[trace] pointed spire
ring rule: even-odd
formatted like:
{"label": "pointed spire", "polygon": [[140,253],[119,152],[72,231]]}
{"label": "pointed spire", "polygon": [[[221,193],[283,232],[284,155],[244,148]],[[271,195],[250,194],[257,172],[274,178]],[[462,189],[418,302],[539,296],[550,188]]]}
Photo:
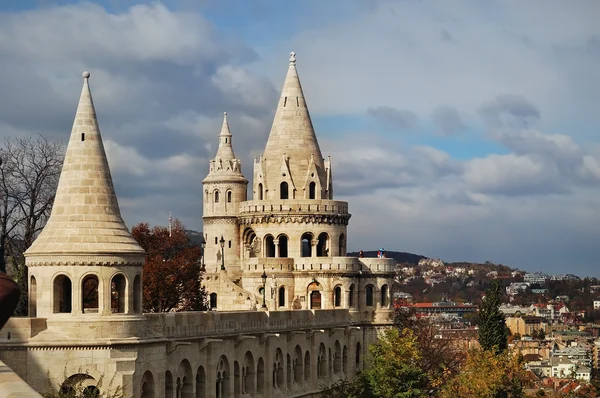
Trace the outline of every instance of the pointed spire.
{"label": "pointed spire", "polygon": [[[270,133],[264,152],[264,157],[267,162],[267,168],[269,168],[269,163],[278,162],[284,152],[288,152],[290,172],[298,178],[303,178],[307,171],[309,159],[313,156],[322,181],[325,181],[322,154],[314,130],[296,67],[296,54],[291,51],[288,69]],[[280,185],[273,180],[274,187]],[[280,176],[273,176],[274,180]]]}
{"label": "pointed spire", "polygon": [[218,150],[216,156],[217,159],[228,160],[236,159],[232,147],[232,135],[230,131],[228,122],[227,117],[227,112],[224,112],[223,122],[220,134],[219,135],[219,145]]}
{"label": "pointed spire", "polygon": [[71,259],[73,255],[97,256],[108,255],[121,257],[131,255],[134,262],[143,261],[144,252],[128,230],[121,216],[105,152],[89,85],[90,72],[83,72],[83,86],[63,164],[62,170],[50,218],[41,234],[27,251],[28,263],[35,263],[34,258],[39,255],[46,257],[51,254],[57,262],[60,256],[67,256]]}

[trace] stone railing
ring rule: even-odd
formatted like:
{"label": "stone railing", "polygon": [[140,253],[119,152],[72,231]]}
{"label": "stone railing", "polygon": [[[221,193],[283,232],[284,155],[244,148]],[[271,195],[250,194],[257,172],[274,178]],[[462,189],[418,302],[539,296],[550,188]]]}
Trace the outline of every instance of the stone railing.
{"label": "stone railing", "polygon": [[381,272],[395,272],[395,260],[390,258],[369,258],[343,257],[317,257],[287,258],[270,258],[254,258],[246,259],[243,272],[257,272],[262,273],[263,269],[271,273],[285,273],[293,271],[297,271],[316,272],[321,271],[336,272],[370,272],[374,273]]}
{"label": "stone railing", "polygon": [[254,213],[291,214],[337,214],[344,215],[348,214],[348,203],[343,201],[323,200],[295,199],[287,200],[273,200],[263,201],[257,200],[242,202],[239,207],[240,216],[252,215]]}
{"label": "stone railing", "polygon": [[5,364],[0,360],[0,397],[7,398],[41,398],[42,396],[34,390]]}
{"label": "stone railing", "polygon": [[183,337],[218,338],[232,335],[285,332],[292,330],[333,328],[338,327],[346,327],[350,324],[357,322],[347,309],[332,309],[330,310],[302,310],[265,312],[267,311],[243,312],[185,312],[175,313],[145,314],[147,321],[147,326],[156,332],[170,338]]}

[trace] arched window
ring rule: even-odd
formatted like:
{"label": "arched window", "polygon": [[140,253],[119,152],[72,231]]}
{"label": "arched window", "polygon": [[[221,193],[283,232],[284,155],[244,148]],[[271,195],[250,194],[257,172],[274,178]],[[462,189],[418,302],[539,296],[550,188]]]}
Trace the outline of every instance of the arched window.
{"label": "arched window", "polygon": [[284,235],[280,235],[278,238],[278,243],[279,253],[278,257],[287,258],[288,256],[288,237]]}
{"label": "arched window", "polygon": [[70,313],[72,310],[72,284],[70,278],[65,275],[59,275],[54,279],[53,288],[54,309],[53,313]]}
{"label": "arched window", "polygon": [[254,361],[252,353],[249,350],[245,355],[243,364],[242,369],[242,394],[247,394],[252,396],[255,392],[255,387],[256,377]]}
{"label": "arched window", "polygon": [[279,307],[283,307],[286,305],[285,294],[285,287],[283,286],[282,285],[279,289],[278,302],[279,300]]}
{"label": "arched window", "polygon": [[387,285],[383,285],[381,288],[381,307],[385,308],[386,307],[388,306],[388,287]]}
{"label": "arched window", "polygon": [[327,233],[323,232],[324,233],[319,234],[318,238],[317,249],[317,256],[320,257],[325,257],[329,256],[329,244],[328,246],[329,237]]}
{"label": "arched window", "polygon": [[346,345],[343,346],[342,363],[342,370],[347,376],[348,370],[348,350]]}
{"label": "arched window", "polygon": [[334,307],[340,307],[341,305],[341,301],[342,289],[339,285],[334,288]]}
{"label": "arched window", "polygon": [[142,295],[141,288],[141,278],[139,274],[137,274],[134,279],[133,290],[133,309],[135,313],[141,313],[142,309],[141,304],[142,300],[141,293]]}
{"label": "arched window", "polygon": [[316,199],[316,184],[314,181],[309,184],[309,199]]}
{"label": "arched window", "polygon": [[288,183],[284,181],[280,185],[280,199],[289,199],[289,190]]}
{"label": "arched window", "polygon": [[216,398],[228,398],[230,393],[229,390],[229,377],[230,373],[228,361],[226,356],[222,355],[217,364],[216,393]]}
{"label": "arched window", "polygon": [[29,316],[32,317],[37,317],[37,287],[36,278],[33,276],[31,276],[29,286]]}
{"label": "arched window", "polygon": [[263,200],[263,187],[262,183],[259,183],[258,186],[258,198],[259,200]]}
{"label": "arched window", "polygon": [[123,274],[117,274],[112,278],[111,283],[111,313],[122,313],[126,312],[126,282],[125,278]]}
{"label": "arched window", "polygon": [[325,347],[323,343],[321,343],[319,347],[319,350],[317,360],[317,375],[318,379],[322,379],[326,377],[327,371],[327,364],[326,351]]}
{"label": "arched window", "polygon": [[210,297],[210,309],[216,309],[217,307],[217,293],[211,293],[209,297]]}
{"label": "arched window", "polygon": [[241,374],[239,362],[237,360],[235,361],[234,362],[234,397],[240,397],[241,393]]}
{"label": "arched window", "polygon": [[311,371],[310,352],[307,350],[305,354],[304,361],[304,381],[306,382],[310,381],[311,373]]}
{"label": "arched window", "polygon": [[272,235],[268,235],[264,238],[265,244],[265,257],[275,257],[275,248],[274,239]]}
{"label": "arched window", "polygon": [[342,370],[342,348],[340,342],[336,339],[335,345],[335,349],[333,365],[334,365],[334,373],[337,374],[341,372]]}
{"label": "arched window", "polygon": [[355,357],[355,364],[356,372],[358,372],[360,371],[361,351],[361,347],[360,342],[357,342]]}
{"label": "arched window", "polygon": [[83,309],[83,313],[99,313],[99,281],[97,275],[88,275],[83,279],[81,293],[82,293],[81,300],[81,308]]}
{"label": "arched window", "polygon": [[215,190],[214,193],[214,203],[219,203],[219,191]]}
{"label": "arched window", "polygon": [[232,193],[233,192],[229,191],[227,193],[227,202],[230,203],[232,202]]}
{"label": "arched window", "polygon": [[264,361],[262,357],[258,359],[257,370],[257,392],[262,395],[264,391],[265,383],[265,370]]}
{"label": "arched window", "polygon": [[339,256],[345,256],[346,254],[346,242],[345,235],[342,233],[339,238],[339,244],[338,246]]}
{"label": "arched window", "polygon": [[352,284],[349,289],[349,299],[348,297],[349,306],[350,308],[354,307],[354,300],[355,288],[354,284]]}
{"label": "arched window", "polygon": [[165,374],[165,398],[173,398],[174,386],[173,381],[173,377],[170,371],[166,371]]}
{"label": "arched window", "polygon": [[196,376],[196,398],[202,398],[206,397],[206,373],[203,367],[201,366],[200,366],[197,371]]}
{"label": "arched window", "polygon": [[153,398],[155,397],[154,390],[154,379],[152,374],[150,371],[146,371],[143,375],[142,380],[141,394],[141,398]]}
{"label": "arched window", "polygon": [[374,304],[373,296],[374,292],[374,289],[372,285],[367,285],[366,288],[366,306],[373,306]]}
{"label": "arched window", "polygon": [[312,245],[313,235],[310,233],[304,233],[301,237],[301,257],[311,257],[312,255]]}

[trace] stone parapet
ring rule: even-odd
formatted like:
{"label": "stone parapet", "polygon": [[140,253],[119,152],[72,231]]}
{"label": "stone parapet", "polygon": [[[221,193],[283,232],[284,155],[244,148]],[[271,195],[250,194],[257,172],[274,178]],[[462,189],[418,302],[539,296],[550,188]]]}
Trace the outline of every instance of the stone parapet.
{"label": "stone parapet", "polygon": [[248,216],[265,214],[282,215],[300,215],[304,214],[309,215],[342,215],[351,216],[348,212],[348,203],[344,201],[324,200],[298,199],[289,199],[285,200],[259,200],[247,201],[240,203],[240,216]]}
{"label": "stone parapet", "polygon": [[361,271],[376,273],[380,272],[385,273],[395,272],[395,260],[391,258],[367,258],[345,257],[312,257],[290,258],[249,258],[244,261],[243,272],[261,272],[265,270],[271,273],[288,273],[294,271],[307,272],[324,271],[328,271],[345,273],[350,272],[357,273]]}
{"label": "stone parapet", "polygon": [[42,396],[34,390],[5,364],[0,360],[0,397],[7,398],[41,398]]}
{"label": "stone parapet", "polygon": [[15,343],[28,341],[47,328],[47,322],[45,318],[23,317],[11,317],[9,320],[0,332],[0,342],[11,342]]}

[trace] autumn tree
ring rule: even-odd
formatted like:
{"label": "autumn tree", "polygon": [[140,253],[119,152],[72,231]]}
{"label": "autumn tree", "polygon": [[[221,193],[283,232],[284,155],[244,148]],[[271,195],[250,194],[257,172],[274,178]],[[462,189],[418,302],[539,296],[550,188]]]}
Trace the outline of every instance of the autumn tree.
{"label": "autumn tree", "polygon": [[526,384],[526,373],[524,369],[522,355],[512,355],[506,351],[497,354],[491,350],[473,349],[468,352],[466,360],[460,371],[447,381],[442,388],[439,397],[444,398],[519,398],[524,397],[524,388]]}
{"label": "autumn tree", "polygon": [[201,276],[204,271],[201,266],[200,261],[202,253],[200,247],[191,243],[185,232],[184,225],[176,219],[170,233],[167,227],[156,226],[151,229],[147,223],[141,223],[135,226],[132,231],[134,237],[146,252],[146,261],[144,266],[143,293],[143,306],[145,312],[194,311],[207,309],[205,289],[201,286]]}
{"label": "autumn tree", "polygon": [[486,292],[485,296],[479,309],[478,322],[479,332],[478,339],[481,346],[484,350],[492,350],[495,352],[500,352],[506,350],[508,344],[507,342],[509,331],[506,325],[504,315],[499,309],[502,302],[502,288],[498,280],[493,280]]}
{"label": "autumn tree", "polygon": [[[20,285],[21,299],[14,314],[27,315],[27,269],[24,264],[23,252],[31,245],[48,220],[52,208],[64,157],[64,148],[63,144],[39,133],[37,136],[17,138],[6,138],[0,151],[1,166],[0,171],[0,271],[10,273]],[[6,269],[4,260],[8,256],[10,267]]]}

